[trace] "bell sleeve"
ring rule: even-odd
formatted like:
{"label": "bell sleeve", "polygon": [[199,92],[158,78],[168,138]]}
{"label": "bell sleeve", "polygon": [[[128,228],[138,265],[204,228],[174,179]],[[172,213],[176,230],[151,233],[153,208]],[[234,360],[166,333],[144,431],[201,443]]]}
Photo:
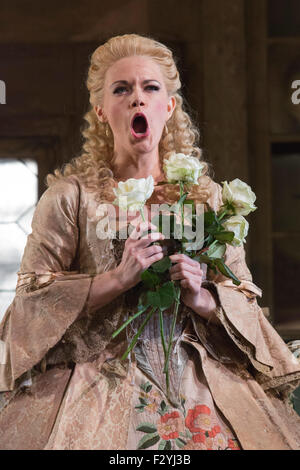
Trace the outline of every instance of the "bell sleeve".
{"label": "bell sleeve", "polygon": [[[262,290],[254,284],[251,273],[246,263],[244,245],[234,247],[228,244],[225,255],[225,263],[241,282],[239,286],[235,285],[232,280],[219,273],[215,274],[212,270],[208,270],[207,279],[203,281],[202,286],[210,291],[216,301],[217,306],[214,313],[220,321],[221,326],[213,324],[204,320],[193,312],[191,316],[193,324],[199,338],[208,351],[217,359],[223,362],[234,362],[244,366],[251,365],[255,376],[265,389],[278,387],[289,382],[297,386],[300,376],[300,364],[265,316],[257,301],[257,297],[262,297]],[[212,207],[217,211],[222,202],[221,188],[218,184]]]}
{"label": "bell sleeve", "polygon": [[19,272],[15,297],[12,303],[8,308],[0,326],[0,391],[14,390],[15,381],[39,362],[51,347],[58,343],[67,329],[85,310],[93,276],[72,270],[72,263],[76,255],[79,236],[79,227],[78,223],[80,196],[80,186],[75,177],[69,177],[56,182],[45,191],[38,203],[32,221],[32,232],[28,237]]}

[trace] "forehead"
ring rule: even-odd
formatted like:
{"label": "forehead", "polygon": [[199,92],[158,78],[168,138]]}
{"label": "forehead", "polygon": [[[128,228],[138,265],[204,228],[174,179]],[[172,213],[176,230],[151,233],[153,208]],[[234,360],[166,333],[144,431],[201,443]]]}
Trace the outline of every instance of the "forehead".
{"label": "forehead", "polygon": [[106,81],[108,85],[113,82],[117,80],[124,80],[131,81],[137,78],[144,79],[144,80],[149,79],[163,81],[163,76],[160,68],[158,64],[152,59],[148,57],[140,56],[134,56],[130,57],[126,57],[118,60],[107,70],[106,75]]}

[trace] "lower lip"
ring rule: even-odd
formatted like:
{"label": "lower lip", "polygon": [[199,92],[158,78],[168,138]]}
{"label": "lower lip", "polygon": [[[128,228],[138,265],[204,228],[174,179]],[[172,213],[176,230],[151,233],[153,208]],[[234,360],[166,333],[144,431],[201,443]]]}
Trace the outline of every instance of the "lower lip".
{"label": "lower lip", "polygon": [[131,129],[131,133],[135,139],[141,139],[149,136],[150,132],[150,131],[149,127],[148,127],[146,132],[142,134],[139,134],[135,133],[134,129],[132,127]]}

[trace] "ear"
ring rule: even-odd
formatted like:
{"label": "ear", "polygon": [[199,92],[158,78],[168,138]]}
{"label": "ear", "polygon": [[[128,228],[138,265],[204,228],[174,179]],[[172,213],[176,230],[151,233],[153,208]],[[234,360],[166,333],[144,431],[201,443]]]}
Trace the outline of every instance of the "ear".
{"label": "ear", "polygon": [[168,115],[168,119],[170,119],[170,117],[171,117],[176,106],[176,100],[174,96],[171,96],[169,99],[169,101],[167,107]]}
{"label": "ear", "polygon": [[94,110],[100,122],[105,123],[103,122],[107,122],[107,120],[102,108],[98,105],[96,105],[95,107],[94,105]]}

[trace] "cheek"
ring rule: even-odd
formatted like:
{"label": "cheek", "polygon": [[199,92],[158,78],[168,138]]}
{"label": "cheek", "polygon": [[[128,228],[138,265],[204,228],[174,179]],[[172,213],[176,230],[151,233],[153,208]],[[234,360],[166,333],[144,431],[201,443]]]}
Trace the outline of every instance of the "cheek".
{"label": "cheek", "polygon": [[166,108],[166,104],[164,102],[160,101],[158,101],[155,105],[155,112],[157,115],[158,119],[162,122],[164,122],[166,118],[167,114]]}
{"label": "cheek", "polygon": [[119,105],[115,105],[110,107],[108,118],[111,123],[113,127],[119,127],[122,121],[122,113]]}

